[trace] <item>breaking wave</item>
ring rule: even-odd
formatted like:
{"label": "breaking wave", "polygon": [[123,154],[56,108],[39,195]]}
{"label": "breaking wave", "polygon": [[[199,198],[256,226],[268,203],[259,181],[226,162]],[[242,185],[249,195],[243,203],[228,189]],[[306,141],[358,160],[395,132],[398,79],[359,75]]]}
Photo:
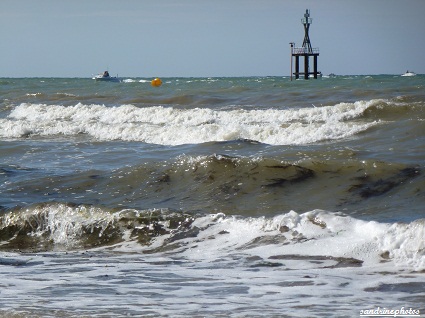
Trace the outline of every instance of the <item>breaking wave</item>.
{"label": "breaking wave", "polygon": [[[199,215],[164,209],[154,209],[144,210],[126,209],[113,211],[93,206],[56,203],[45,203],[6,212],[0,217],[0,233],[3,243],[0,248],[4,250],[37,251],[101,248],[123,252],[183,254],[190,258],[203,257],[217,257],[221,254],[242,252],[256,255],[276,265],[283,260],[309,260],[314,268],[358,267],[363,265],[384,262],[393,262],[397,266],[418,271],[425,269],[425,247],[423,237],[425,230],[425,220],[421,219],[408,223],[383,223],[359,220],[340,213],[333,213],[321,210],[315,210],[300,214],[293,211],[270,218],[251,218],[236,216],[227,216],[222,213]],[[192,251],[203,250],[202,256]]]}
{"label": "breaking wave", "polygon": [[381,123],[380,116],[371,116],[368,112],[375,112],[382,107],[393,103],[382,100],[371,100],[352,103],[342,103],[331,106],[279,110],[275,109],[261,110],[234,109],[228,110],[215,110],[208,108],[183,109],[176,107],[153,106],[141,108],[131,105],[123,105],[115,107],[94,104],[86,105],[79,103],[74,106],[67,106],[23,103],[13,109],[6,119],[0,119],[1,123],[0,138],[17,138],[37,136],[54,136],[61,135],[70,136],[83,134],[100,141],[111,140],[136,141],[165,145],[194,144],[216,141],[225,141],[241,139],[253,140],[261,143],[277,145],[299,145],[351,137]]}

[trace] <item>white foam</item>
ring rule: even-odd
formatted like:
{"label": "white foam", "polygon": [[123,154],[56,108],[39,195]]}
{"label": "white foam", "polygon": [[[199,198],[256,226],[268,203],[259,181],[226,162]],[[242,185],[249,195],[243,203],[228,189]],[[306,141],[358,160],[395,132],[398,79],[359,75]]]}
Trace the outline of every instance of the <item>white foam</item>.
{"label": "white foam", "polygon": [[[259,256],[265,259],[275,255],[283,254],[311,256],[324,255],[339,257],[340,256],[351,257],[346,253],[347,247],[341,248],[346,242],[346,236],[341,236],[335,238],[336,233],[343,231],[350,231],[350,237],[354,236],[352,231],[344,226],[347,222],[336,221],[335,217],[327,217],[336,223],[340,223],[339,227],[323,228],[311,222],[312,219],[319,220],[320,212],[322,217],[326,215],[321,211],[316,211],[307,213],[300,215],[293,211],[286,214],[278,216],[272,219],[260,218],[247,218],[227,217],[223,215],[213,215],[212,218],[218,222],[201,233],[197,238],[198,245],[196,249],[192,249],[188,254],[193,258],[204,257],[207,250],[211,257],[218,257],[222,252],[228,253],[233,250],[237,250],[258,238],[265,236],[274,236],[284,238],[283,244],[267,245],[260,244],[258,247],[248,248],[244,250]],[[203,228],[208,220],[198,219],[193,225]],[[363,242],[370,241],[370,238],[362,238]],[[305,242],[299,239],[302,235],[305,239]],[[217,233],[227,233],[224,235],[217,235]],[[289,242],[293,243],[288,245],[284,244]],[[207,239],[213,237],[213,240]],[[284,226],[286,228],[281,231]]]}
{"label": "white foam", "polygon": [[[192,226],[203,230],[194,238],[192,236],[180,240],[183,247],[178,253],[183,253],[185,257],[194,261],[213,261],[240,251],[266,259],[278,255],[323,256],[338,258],[352,258],[362,261],[364,267],[372,267],[376,266],[383,270],[383,262],[387,262],[387,269],[392,270],[400,268],[412,271],[420,271],[425,269],[425,251],[424,244],[425,220],[418,220],[408,224],[391,224],[360,220],[344,215],[321,210],[315,210],[301,214],[292,211],[272,218],[241,218],[233,216],[227,216],[221,213],[196,219]],[[134,246],[128,247],[129,251],[142,250],[159,247],[170,238],[173,234],[160,237],[149,247]],[[269,243],[251,244],[262,237],[276,238]],[[303,265],[296,263],[297,268]]]}
{"label": "white foam", "polygon": [[[41,208],[52,231],[52,239],[56,244],[67,242],[61,233],[67,233],[69,239],[75,239],[79,223],[90,225],[125,218],[124,243],[95,249],[49,253],[0,253],[2,284],[13,288],[4,288],[0,302],[2,310],[44,313],[59,310],[69,316],[122,314],[122,308],[131,308],[132,315],[179,316],[208,316],[236,312],[242,316],[280,316],[288,311],[293,317],[346,316],[358,316],[359,310],[379,307],[394,308],[408,307],[418,308],[417,298],[423,297],[423,273],[413,270],[424,271],[424,220],[418,220],[409,224],[388,224],[364,221],[339,214],[318,210],[300,214],[293,211],[270,218],[241,218],[220,213],[197,218],[189,228],[166,235],[157,236],[149,246],[131,240],[127,222],[138,215],[138,211],[125,210],[109,214],[96,209],[85,209],[53,205],[49,209]],[[41,227],[35,227],[30,235],[47,235],[48,231],[40,231]],[[339,258],[349,260],[338,268]],[[386,251],[389,255],[388,261],[380,256]],[[350,262],[352,257],[364,263]],[[138,297],[128,297],[136,292]],[[67,227],[67,222],[76,223]]]}
{"label": "white foam", "polygon": [[[240,251],[266,259],[278,255],[327,256],[335,257],[354,258],[362,261],[367,265],[381,265],[382,261],[390,261],[397,266],[417,271],[425,270],[425,219],[420,219],[408,224],[400,223],[391,224],[360,220],[346,215],[320,210],[314,210],[300,215],[293,211],[270,218],[261,217],[255,218],[245,218],[234,216],[227,216],[221,213],[196,218],[190,227],[201,229],[196,237],[182,235],[180,230],[159,236],[150,246],[131,243],[130,252],[155,248],[169,244],[167,240],[180,241],[185,251],[175,251],[186,254],[187,259],[199,260],[214,259]],[[79,245],[79,240],[85,236],[87,229],[98,229],[101,237],[105,229],[117,226],[120,219],[136,220],[150,211],[124,210],[111,213],[100,208],[91,206],[70,206],[62,204],[48,204],[14,213],[7,213],[0,219],[2,227],[15,226],[22,227],[26,224],[32,224],[32,230],[27,235],[44,237],[47,233],[56,247],[72,248]],[[128,241],[117,248],[126,250],[125,246],[129,243],[128,233],[122,232],[123,239]],[[269,242],[252,243],[263,237],[275,238]],[[182,238],[173,238],[174,233]]]}
{"label": "white foam", "polygon": [[378,242],[382,250],[388,252],[390,257],[394,259],[397,263],[411,267],[418,271],[425,269],[425,219],[420,219],[408,224],[398,223],[389,226],[385,234],[378,238]]}
{"label": "white foam", "polygon": [[206,108],[184,109],[160,106],[141,108],[130,105],[124,105],[116,107],[107,107],[103,105],[85,105],[80,103],[74,106],[67,106],[36,104],[22,104],[13,109],[7,119],[2,119],[0,136],[9,138],[33,135],[41,136],[87,134],[99,140],[114,140],[137,141],[166,145],[173,145],[244,139],[255,140],[263,143],[279,145],[294,144],[305,144],[329,140],[336,140],[349,137],[361,132],[378,123],[359,120],[363,112],[378,101],[343,103],[334,106],[281,110],[272,109],[266,110],[248,110],[238,109],[225,111]]}

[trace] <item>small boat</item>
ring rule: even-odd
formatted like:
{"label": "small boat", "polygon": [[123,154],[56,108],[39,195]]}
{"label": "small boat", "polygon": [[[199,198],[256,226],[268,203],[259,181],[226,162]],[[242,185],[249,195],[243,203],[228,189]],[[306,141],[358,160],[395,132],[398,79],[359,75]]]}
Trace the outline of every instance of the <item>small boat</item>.
{"label": "small boat", "polygon": [[120,79],[117,77],[112,77],[110,76],[108,71],[106,71],[102,74],[97,75],[92,78],[93,79],[96,81],[116,82],[120,82]]}
{"label": "small boat", "polygon": [[407,70],[404,74],[400,75],[403,76],[407,76],[405,77],[412,76],[416,76],[416,74],[417,73],[411,72]]}

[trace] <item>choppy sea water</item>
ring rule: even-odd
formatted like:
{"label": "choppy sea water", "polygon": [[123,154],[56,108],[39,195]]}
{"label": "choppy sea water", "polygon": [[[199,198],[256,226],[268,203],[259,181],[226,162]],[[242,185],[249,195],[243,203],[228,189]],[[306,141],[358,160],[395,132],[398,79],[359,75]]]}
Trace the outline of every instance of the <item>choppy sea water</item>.
{"label": "choppy sea water", "polygon": [[19,317],[106,317],[113,316],[182,317],[359,317],[361,310],[381,308],[425,310],[425,76],[374,75],[368,76],[339,76],[305,81],[279,77],[213,78],[164,78],[162,87],[152,87],[148,78],[125,78],[119,83],[96,82],[90,79],[68,78],[0,78],[0,314]]}

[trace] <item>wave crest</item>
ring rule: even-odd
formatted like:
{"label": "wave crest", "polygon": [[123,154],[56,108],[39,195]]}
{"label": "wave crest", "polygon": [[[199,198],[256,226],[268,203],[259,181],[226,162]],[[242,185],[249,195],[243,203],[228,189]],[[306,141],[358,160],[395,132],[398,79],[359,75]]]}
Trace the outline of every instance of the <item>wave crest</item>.
{"label": "wave crest", "polygon": [[239,139],[255,140],[262,143],[279,145],[296,144],[306,144],[330,140],[337,140],[355,135],[375,125],[380,121],[362,120],[363,113],[377,102],[373,101],[365,102],[361,101],[353,103],[343,103],[333,106],[278,110],[274,109],[262,110],[253,110],[233,109],[225,111],[206,108],[184,109],[159,106],[141,108],[130,105],[123,105],[116,107],[109,107],[102,105],[85,105],[80,103],[74,106],[67,106],[36,104],[22,104],[13,109],[7,119],[3,119],[0,136],[11,138],[27,137],[33,135],[44,136],[85,134],[99,140],[111,140],[140,141],[148,143],[167,145],[192,144],[216,141],[227,141]]}
{"label": "wave crest", "polygon": [[[409,224],[396,223],[390,224],[359,220],[340,213],[333,213],[321,210],[315,210],[301,214],[293,211],[270,218],[243,218],[236,216],[229,217],[222,213],[207,215],[197,215],[163,209],[142,210],[126,209],[115,211],[108,211],[99,207],[56,203],[47,203],[5,213],[0,219],[0,233],[3,242],[1,250],[39,251],[44,250],[68,250],[82,248],[112,248],[122,252],[161,253],[172,253],[187,254],[187,257],[218,257],[222,253],[242,252],[256,255],[264,259],[276,260],[283,259],[305,259],[324,260],[336,262],[335,266],[360,266],[364,262],[369,264],[393,261],[396,265],[416,270],[425,270],[425,250],[422,238],[425,231],[425,220],[417,220]],[[194,248],[206,251],[200,255],[191,252]]]}

